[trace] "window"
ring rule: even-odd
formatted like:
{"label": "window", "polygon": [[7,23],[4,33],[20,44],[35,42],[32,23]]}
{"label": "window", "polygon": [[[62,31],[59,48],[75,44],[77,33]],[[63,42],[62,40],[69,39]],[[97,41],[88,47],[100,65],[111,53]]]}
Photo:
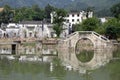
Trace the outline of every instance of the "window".
{"label": "window", "polygon": [[76,15],[79,17],[79,14]]}
{"label": "window", "polygon": [[69,22],[69,19],[66,21]]}
{"label": "window", "polygon": [[79,22],[79,19],[76,20]]}
{"label": "window", "polygon": [[74,17],[74,14],[72,14],[72,17]]}
{"label": "window", "polygon": [[69,17],[69,15],[66,16]]}
{"label": "window", "polygon": [[74,19],[72,19],[72,22],[74,22]]}

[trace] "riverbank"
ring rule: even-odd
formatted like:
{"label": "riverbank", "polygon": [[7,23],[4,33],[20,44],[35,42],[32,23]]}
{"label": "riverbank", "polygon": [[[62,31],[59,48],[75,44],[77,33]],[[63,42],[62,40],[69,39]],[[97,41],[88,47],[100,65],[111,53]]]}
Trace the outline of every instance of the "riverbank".
{"label": "riverbank", "polygon": [[51,44],[49,45],[53,44],[57,44],[58,43],[58,39],[54,38],[47,38],[43,39],[33,38],[21,38],[23,39],[15,38],[2,38],[1,40],[0,38],[0,43],[4,43],[13,42],[25,43],[29,43],[33,42],[31,43],[37,42],[41,42],[43,44]]}

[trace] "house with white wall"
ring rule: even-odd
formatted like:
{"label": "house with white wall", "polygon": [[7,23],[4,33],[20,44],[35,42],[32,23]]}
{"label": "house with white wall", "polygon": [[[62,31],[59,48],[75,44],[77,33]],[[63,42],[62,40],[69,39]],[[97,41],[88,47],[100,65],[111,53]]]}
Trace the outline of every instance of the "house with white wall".
{"label": "house with white wall", "polygon": [[101,21],[99,22],[104,23],[108,21],[105,17],[104,17],[98,19]]}
{"label": "house with white wall", "polygon": [[21,38],[28,38],[33,37],[38,38],[51,37],[51,34],[52,32],[50,28],[52,27],[50,26],[54,26],[52,24],[44,21],[23,21],[19,23],[19,26],[21,26],[20,30],[20,34]]}
{"label": "house with white wall", "polygon": [[66,17],[65,16],[66,22],[71,23],[71,25],[80,23],[84,20],[88,18],[92,18],[93,16],[93,12],[88,11],[90,12],[88,12],[83,11],[79,12],[74,12],[68,13]]}
{"label": "house with white wall", "polygon": [[1,29],[0,30],[0,38],[3,38],[5,33],[5,31]]}
{"label": "house with white wall", "polygon": [[6,36],[7,34],[9,38],[18,37],[19,37],[19,32],[20,26],[18,24],[14,23],[9,23],[6,28]]}
{"label": "house with white wall", "polygon": [[8,35],[9,38],[17,37],[15,38],[19,37],[20,38],[39,38],[52,37],[53,33],[54,35],[53,24],[49,23],[51,22],[43,21],[21,21],[23,22],[15,23],[9,23],[6,28],[6,31],[2,31],[4,30],[0,29],[0,37],[3,37],[5,32],[5,35]]}
{"label": "house with white wall", "polygon": [[[89,11],[90,12],[81,11],[79,12],[72,12],[68,13],[66,17],[65,18],[66,21],[64,21],[71,24],[71,25],[80,23],[85,19],[94,17],[93,16],[93,12]],[[49,15],[51,15],[51,23],[53,23],[53,19],[55,15],[55,12],[53,12]]]}

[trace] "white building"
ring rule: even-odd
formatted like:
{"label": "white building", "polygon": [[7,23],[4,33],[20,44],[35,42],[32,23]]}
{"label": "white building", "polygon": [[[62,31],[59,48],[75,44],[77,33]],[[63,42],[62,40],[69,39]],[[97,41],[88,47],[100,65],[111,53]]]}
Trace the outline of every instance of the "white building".
{"label": "white building", "polygon": [[[81,22],[85,19],[90,18],[94,17],[93,16],[93,12],[88,11],[90,12],[88,12],[83,11],[79,12],[74,12],[68,13],[66,17],[65,18],[67,23],[70,23],[71,25],[80,23]],[[49,15],[51,15],[51,23],[53,23],[53,19],[55,15],[55,12],[53,12]]]}
{"label": "white building", "polygon": [[107,19],[103,17],[104,18],[99,18],[102,24],[103,23],[107,22]]}
{"label": "white building", "polygon": [[5,33],[5,30],[4,32],[1,28],[0,31],[0,38],[3,38]]}
{"label": "white building", "polygon": [[71,24],[71,25],[80,23],[85,19],[94,17],[93,16],[93,12],[88,12],[82,11],[80,12],[75,12],[67,13],[69,14],[65,17],[66,21],[67,22]]}
{"label": "white building", "polygon": [[0,37],[3,37],[4,35],[4,33],[8,35],[9,38],[17,37],[24,38],[39,38],[52,37],[52,36],[54,33],[53,29],[53,25],[51,23],[43,21],[21,21],[23,22],[15,23],[9,23],[6,28],[6,29],[5,33],[4,31],[0,29]]}
{"label": "white building", "polygon": [[18,24],[14,23],[9,23],[7,26],[6,30],[6,34],[7,34],[9,38],[18,37],[19,35],[19,30],[20,28]]}
{"label": "white building", "polygon": [[44,21],[23,21],[19,23],[19,26],[23,27],[20,29],[20,36],[23,37],[29,38],[30,37],[42,38],[45,37],[51,37],[51,32],[52,34],[51,28],[52,24],[50,23],[48,23]]}

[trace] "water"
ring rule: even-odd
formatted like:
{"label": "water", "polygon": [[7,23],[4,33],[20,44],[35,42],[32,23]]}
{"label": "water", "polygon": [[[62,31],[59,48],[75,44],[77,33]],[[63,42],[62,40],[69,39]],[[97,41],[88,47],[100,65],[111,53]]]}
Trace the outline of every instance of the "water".
{"label": "water", "polygon": [[[60,51],[56,49],[56,46],[45,46],[47,45],[42,46],[37,44],[38,45],[33,46],[27,45],[21,45],[21,49],[20,47],[17,55],[11,55],[7,54],[3,55],[3,53],[0,57],[0,80],[40,80],[120,80],[120,67],[119,69],[120,64],[120,60],[117,58],[118,59],[113,59],[112,54],[107,54],[107,53],[103,55],[103,54],[99,52],[95,53],[93,59],[86,63],[83,63],[77,59],[76,54],[73,54],[74,52],[70,50],[66,50]],[[113,53],[115,53],[119,54],[119,50]],[[100,51],[103,52],[103,51],[104,50]]]}
{"label": "water", "polygon": [[120,62],[116,61],[117,62],[111,62],[107,64],[107,65],[100,68],[92,71],[88,71],[87,73],[83,74],[80,73],[76,71],[71,71],[65,70],[65,68],[64,67],[59,65],[60,66],[55,66],[53,71],[51,73],[50,68],[50,64],[48,63],[30,62],[26,62],[12,61],[2,60],[4,61],[0,61],[0,80],[22,80],[20,79],[25,80],[119,80],[120,78],[120,70],[119,65],[120,67]]}

